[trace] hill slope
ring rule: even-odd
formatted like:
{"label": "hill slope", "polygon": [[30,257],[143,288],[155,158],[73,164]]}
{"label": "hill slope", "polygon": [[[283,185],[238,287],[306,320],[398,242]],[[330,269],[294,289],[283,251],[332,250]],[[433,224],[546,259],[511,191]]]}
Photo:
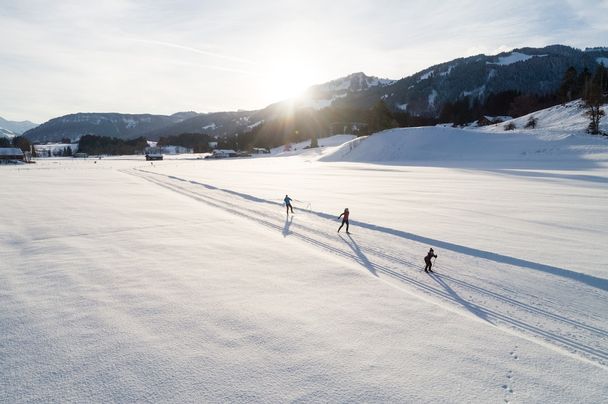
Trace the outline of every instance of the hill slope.
{"label": "hill slope", "polygon": [[97,113],[76,113],[52,119],[24,133],[31,141],[57,141],[67,137],[73,141],[86,134],[102,135],[124,139],[129,139],[138,137],[155,130],[168,127],[196,115],[193,111],[192,112],[178,113],[169,116],[163,115],[141,114]]}
{"label": "hill slope", "polygon": [[547,94],[557,90],[566,70],[572,65],[580,74],[586,67],[592,74],[599,63],[608,64],[608,50],[601,48],[582,50],[560,45],[554,45],[541,48],[523,48],[490,56],[480,55],[457,59],[430,67],[385,87],[373,89],[335,101],[337,105],[369,107],[382,98],[391,109],[406,111],[415,115],[437,116],[442,105],[447,102],[453,102],[465,96],[469,96],[473,99],[483,99],[490,94],[508,90],[519,91],[525,94]]}
{"label": "hill slope", "polygon": [[[608,138],[601,136],[593,136],[585,134],[585,129],[588,122],[584,109],[578,101],[540,111],[503,123],[484,127],[463,129],[439,126],[435,127],[405,128],[392,129],[363,138],[357,138],[322,156],[321,161],[380,162],[401,163],[440,162],[444,164],[457,161],[486,162],[514,162],[555,161],[558,165],[577,161],[583,164],[590,164],[591,160],[608,159]],[[505,126],[512,122],[519,128],[523,128],[531,117],[537,120],[536,129],[518,129],[511,131],[505,131]],[[601,120],[601,129],[608,132],[608,120]]]}
{"label": "hill slope", "polygon": [[10,121],[0,117],[0,129],[5,129],[17,135],[22,134],[28,130],[38,126],[38,124],[28,121]]}

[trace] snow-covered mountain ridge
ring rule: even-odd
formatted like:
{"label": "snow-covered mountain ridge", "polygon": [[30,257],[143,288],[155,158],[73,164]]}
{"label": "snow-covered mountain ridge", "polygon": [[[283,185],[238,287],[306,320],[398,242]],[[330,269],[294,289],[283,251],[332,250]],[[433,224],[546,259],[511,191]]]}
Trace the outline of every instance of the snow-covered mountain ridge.
{"label": "snow-covered mountain ridge", "polygon": [[358,72],[326,83],[313,86],[307,91],[314,94],[327,94],[344,95],[350,92],[358,92],[366,90],[370,88],[387,86],[394,83],[397,80],[383,79],[377,77],[369,76],[362,72]]}
{"label": "snow-covered mountain ridge", "polygon": [[174,125],[199,115],[195,112],[180,112],[170,115],[137,114],[103,113],[81,113],[71,114],[52,119],[29,131],[25,134],[31,141],[50,141],[68,138],[75,140],[85,134],[91,134],[123,138],[133,138]]}
{"label": "snow-covered mountain ridge", "polygon": [[493,55],[479,55],[457,59],[430,67],[394,83],[380,90],[371,90],[357,99],[358,105],[371,105],[381,96],[390,108],[404,110],[415,115],[436,116],[445,102],[452,102],[467,96],[482,100],[490,94],[505,91],[518,91],[524,94],[547,94],[557,90],[567,69],[572,66],[580,73],[586,68],[592,73],[600,62],[608,66],[608,51],[602,48],[589,49],[585,51],[561,45],[552,45],[541,48],[522,48]]}
{"label": "snow-covered mountain ridge", "polygon": [[[599,63],[608,64],[608,52],[603,48],[595,48],[584,51],[566,46],[554,45],[541,48],[521,48],[491,56],[479,55],[457,59],[436,65],[396,81],[356,73],[326,83],[313,86],[300,97],[275,103],[261,110],[220,112],[203,114],[189,113],[179,113],[171,116],[118,114],[75,114],[53,119],[26,134],[32,140],[58,140],[63,137],[77,138],[87,133],[124,138],[143,136],[151,139],[183,133],[204,133],[217,136],[229,136],[252,129],[257,126],[272,125],[273,121],[289,119],[294,110],[309,109],[314,112],[331,107],[345,111],[366,111],[381,99],[391,110],[409,113],[414,116],[437,117],[445,103],[458,101],[465,97],[481,101],[490,94],[508,91],[517,91],[523,94],[548,94],[557,90],[565,72],[571,65],[579,72],[586,68],[593,72]],[[321,121],[326,132],[331,121],[340,119],[339,113],[327,122]],[[276,133],[279,138],[285,133]],[[269,131],[276,131],[273,126]]]}
{"label": "snow-covered mountain ridge", "polygon": [[[16,135],[20,135],[28,130],[38,126],[38,124],[28,121],[10,121],[0,117],[0,129],[4,129]],[[4,132],[7,134],[9,132]]]}
{"label": "snow-covered mountain ridge", "polygon": [[16,136],[18,136],[19,135],[9,130],[4,128],[0,128],[0,137],[3,137],[11,139]]}

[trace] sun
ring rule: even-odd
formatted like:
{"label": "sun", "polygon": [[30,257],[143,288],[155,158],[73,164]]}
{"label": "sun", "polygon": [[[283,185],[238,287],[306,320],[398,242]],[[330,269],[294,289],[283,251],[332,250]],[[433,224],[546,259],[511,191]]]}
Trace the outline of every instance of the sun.
{"label": "sun", "polygon": [[318,72],[316,68],[313,64],[293,58],[277,60],[269,66],[266,77],[268,96],[277,101],[299,97],[311,86],[318,83]]}

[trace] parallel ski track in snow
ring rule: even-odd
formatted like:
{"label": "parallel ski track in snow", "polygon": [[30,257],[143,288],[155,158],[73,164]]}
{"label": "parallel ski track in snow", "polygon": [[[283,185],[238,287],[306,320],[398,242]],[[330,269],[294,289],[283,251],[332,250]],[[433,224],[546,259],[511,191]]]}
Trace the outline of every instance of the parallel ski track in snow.
{"label": "parallel ski track in snow", "polygon": [[[326,214],[306,215],[306,223],[283,221],[277,210],[282,204],[228,190],[222,189],[196,181],[142,169],[133,169],[120,172],[136,176],[187,197],[252,221],[322,249],[330,253],[359,263],[375,276],[380,278],[380,273],[387,276],[384,280],[410,293],[414,292],[437,304],[438,299],[442,302],[449,302],[449,308],[460,313],[467,313],[487,323],[524,336],[549,347],[590,362],[603,368],[608,368],[608,330],[578,319],[589,318],[602,325],[607,323],[607,313],[582,313],[574,308],[564,307],[563,302],[530,295],[534,300],[527,302],[505,294],[505,291],[488,282],[484,284],[477,277],[468,277],[452,270],[450,275],[443,274],[429,275],[420,272],[420,258],[397,253],[389,254],[372,245],[360,235],[374,233],[372,239],[378,245],[379,238],[393,244],[395,236],[377,231],[357,228],[357,241],[352,237],[321,230],[325,228],[334,228],[335,222],[329,225],[324,217],[334,217]],[[595,292],[600,294],[599,298],[606,298],[605,291]],[[516,296],[526,296],[518,291]]]}

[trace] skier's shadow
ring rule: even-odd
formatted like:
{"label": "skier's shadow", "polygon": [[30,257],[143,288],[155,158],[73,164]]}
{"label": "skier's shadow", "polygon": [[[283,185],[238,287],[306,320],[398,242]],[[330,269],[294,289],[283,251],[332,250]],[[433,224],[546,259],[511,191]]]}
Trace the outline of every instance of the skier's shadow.
{"label": "skier's shadow", "polygon": [[461,297],[442,279],[440,275],[436,275],[431,273],[430,277],[446,290],[447,293],[454,298],[455,301],[459,303],[465,308],[473,314],[483,320],[493,325],[495,325],[488,318],[486,312],[478,306],[469,302]]}
{"label": "skier's shadow", "polygon": [[[458,244],[422,236],[400,230],[357,221],[352,221],[351,223],[366,229],[383,233],[447,250],[453,251],[457,253],[507,264],[531,269],[577,281],[598,289],[608,291],[608,279],[573,271],[568,269],[553,266],[517,258],[488,251],[473,248]],[[282,203],[266,199],[256,197],[251,195],[217,187],[207,184],[194,181],[188,181],[192,184],[202,186],[208,189],[224,192],[253,202],[264,203],[281,207]],[[324,219],[328,219],[333,220],[335,216],[322,212],[309,210],[308,213]],[[152,171],[140,170],[140,171],[184,182],[189,182],[181,178],[157,173]],[[596,182],[604,182],[596,178],[583,178]]]}
{"label": "skier's shadow", "polygon": [[357,261],[362,265],[367,268],[369,272],[373,274],[374,276],[378,277],[374,265],[367,257],[362,251],[358,245],[354,240],[350,234],[347,234],[347,239],[341,235],[340,237],[349,247],[355,253],[357,257]]}
{"label": "skier's shadow", "polygon": [[283,236],[286,237],[290,234],[290,230],[289,229],[292,223],[293,217],[294,216],[286,216],[285,222],[282,231]]}

